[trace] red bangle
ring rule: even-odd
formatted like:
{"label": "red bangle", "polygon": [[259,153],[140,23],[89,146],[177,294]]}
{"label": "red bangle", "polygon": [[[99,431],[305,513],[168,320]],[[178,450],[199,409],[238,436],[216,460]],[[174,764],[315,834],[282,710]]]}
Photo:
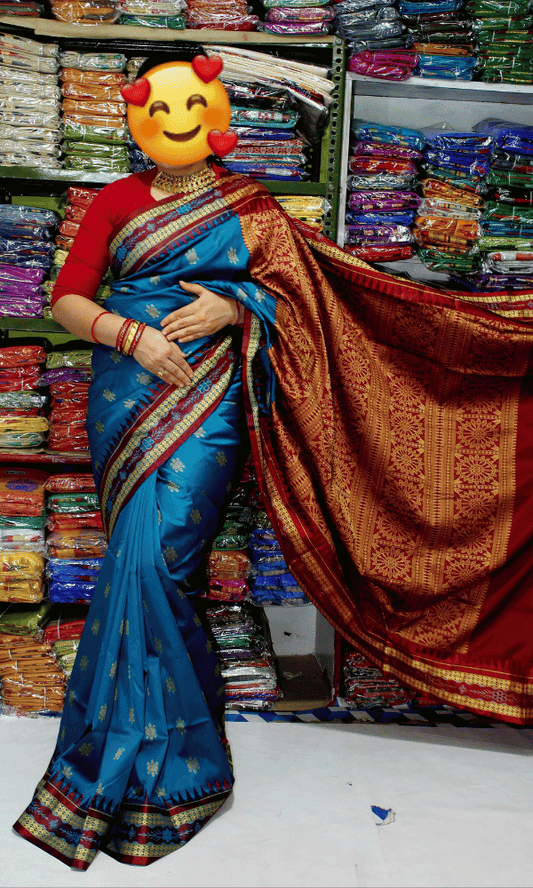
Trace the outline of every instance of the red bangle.
{"label": "red bangle", "polygon": [[104,310],[98,314],[94,319],[91,326],[91,331],[90,333],[91,337],[96,344],[98,341],[95,336],[94,332],[94,328],[97,321],[102,315],[106,314],[110,314],[112,313],[106,310]]}
{"label": "red bangle", "polygon": [[131,345],[127,354],[132,356],[143,332],[146,327],[146,323],[141,323],[138,328],[135,334]]}
{"label": "red bangle", "polygon": [[125,320],[118,333],[115,346],[117,351],[122,352],[122,345],[128,329],[133,322],[133,319],[129,318]]}

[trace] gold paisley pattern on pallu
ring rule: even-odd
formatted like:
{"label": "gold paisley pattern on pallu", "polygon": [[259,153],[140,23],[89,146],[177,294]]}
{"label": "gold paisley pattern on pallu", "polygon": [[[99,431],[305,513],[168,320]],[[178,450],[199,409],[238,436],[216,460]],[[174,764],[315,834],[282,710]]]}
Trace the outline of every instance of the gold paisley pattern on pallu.
{"label": "gold paisley pattern on pallu", "polygon": [[529,680],[493,666],[468,665],[469,640],[477,625],[493,573],[505,562],[513,515],[516,435],[520,387],[531,353],[532,331],[472,306],[462,311],[459,300],[429,287],[380,274],[323,238],[310,244],[290,220],[280,226],[279,213],[264,202],[241,214],[242,233],[251,256],[250,269],[255,279],[277,296],[276,342],[268,352],[278,380],[271,421],[263,420],[253,447],[261,470],[265,498],[290,560],[291,569],[311,599],[347,640],[362,650],[383,668],[411,686],[457,704],[519,720],[533,715],[530,705],[523,702],[533,689]]}

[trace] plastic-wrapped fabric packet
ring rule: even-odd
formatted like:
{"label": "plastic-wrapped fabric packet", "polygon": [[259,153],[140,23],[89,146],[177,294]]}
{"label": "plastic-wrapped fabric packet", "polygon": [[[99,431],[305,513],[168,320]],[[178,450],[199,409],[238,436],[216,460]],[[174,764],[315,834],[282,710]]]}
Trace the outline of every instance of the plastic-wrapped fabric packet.
{"label": "plastic-wrapped fabric packet", "polygon": [[130,14],[121,13],[117,24],[124,25],[157,28],[162,28],[174,30],[180,30],[185,29],[186,24],[184,15],[179,15],[169,16]]}
{"label": "plastic-wrapped fabric packet", "polygon": [[475,56],[462,57],[455,55],[428,55],[423,53],[419,53],[418,58],[418,62],[414,71],[415,76],[446,79],[463,80],[472,80],[477,64]]}
{"label": "plastic-wrapped fabric packet", "polygon": [[49,602],[44,601],[36,606],[34,605],[23,606],[9,605],[0,612],[0,642],[6,642],[5,636],[14,636],[25,639],[42,638],[43,627],[48,619],[52,609]]}
{"label": "plastic-wrapped fabric packet", "polygon": [[293,35],[312,35],[329,34],[331,27],[330,22],[310,21],[306,21],[264,22],[258,21],[255,28],[266,33],[282,35],[288,36]]}
{"label": "plastic-wrapped fabric packet", "polygon": [[93,511],[99,509],[99,500],[96,492],[86,491],[64,491],[66,492],[49,493],[46,502],[47,509],[54,512],[69,513],[76,513],[86,511]]}
{"label": "plastic-wrapped fabric packet", "polygon": [[361,173],[356,175],[352,174],[347,177],[347,187],[348,191],[366,191],[371,190],[382,191],[388,191],[396,189],[400,191],[412,191],[416,186],[417,176],[380,173]]}
{"label": "plastic-wrapped fabric packet", "polygon": [[102,117],[99,121],[95,118],[82,115],[66,115],[63,119],[63,134],[66,139],[94,142],[126,143],[128,138],[128,127],[120,117]]}
{"label": "plastic-wrapped fabric packet", "polygon": [[371,77],[395,81],[402,81],[408,79],[412,74],[418,62],[418,54],[414,51],[390,49],[388,50],[376,51],[362,50],[349,56],[347,64],[347,70],[359,74]]}
{"label": "plastic-wrapped fabric packet", "polygon": [[41,554],[45,554],[45,536],[44,529],[23,526],[18,528],[0,526],[0,549],[7,552],[20,551],[36,552]]}
{"label": "plastic-wrapped fabric packet", "polygon": [[357,118],[353,118],[351,124],[351,132],[353,137],[359,141],[368,142],[376,142],[415,148],[420,151],[424,147],[425,141],[424,135],[421,131],[411,128],[378,123]]}
{"label": "plastic-wrapped fabric packet", "polygon": [[282,6],[272,7],[267,10],[265,17],[266,21],[272,23],[299,22],[328,22],[333,20],[334,16],[334,9],[329,6],[318,6],[310,5],[303,7],[296,7]]}
{"label": "plastic-wrapped fabric packet", "polygon": [[121,53],[106,53],[92,52],[84,53],[71,50],[63,50],[59,56],[59,62],[63,68],[75,68],[84,71],[111,71],[124,72],[127,60],[126,56]]}
{"label": "plastic-wrapped fabric packet", "polygon": [[416,192],[412,191],[390,190],[389,191],[383,190],[377,192],[369,190],[357,190],[350,193],[347,199],[347,205],[350,210],[362,212],[394,212],[417,207],[420,199]]}
{"label": "plastic-wrapped fabric packet", "polygon": [[58,64],[56,57],[41,56],[4,45],[0,47],[0,64],[4,66],[9,66],[20,69],[42,73],[51,73],[53,74],[57,72]]}
{"label": "plastic-wrapped fabric packet", "polygon": [[48,558],[64,558],[68,559],[101,557],[105,554],[107,543],[104,532],[93,529],[83,529],[77,532],[56,531],[50,534],[47,539]]}
{"label": "plastic-wrapped fabric packet", "polygon": [[516,123],[498,118],[487,117],[473,126],[474,131],[486,134],[491,136],[496,144],[502,149],[530,155],[533,154],[533,126],[529,125]]}
{"label": "plastic-wrapped fabric packet", "polygon": [[50,0],[50,5],[52,16],[59,21],[82,25],[113,24],[117,19],[119,14],[117,6],[112,0],[107,0],[100,2],[96,0]]}

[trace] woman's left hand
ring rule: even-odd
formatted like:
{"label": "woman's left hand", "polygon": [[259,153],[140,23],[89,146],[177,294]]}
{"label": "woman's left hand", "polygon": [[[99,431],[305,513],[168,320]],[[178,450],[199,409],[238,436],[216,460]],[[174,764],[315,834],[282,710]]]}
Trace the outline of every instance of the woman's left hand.
{"label": "woman's left hand", "polygon": [[166,316],[161,322],[162,331],[168,341],[188,342],[201,337],[214,334],[224,327],[235,322],[237,303],[233,298],[219,295],[213,292],[199,284],[183,281],[179,281],[181,287],[188,292],[195,294],[197,298],[189,305],[183,307]]}

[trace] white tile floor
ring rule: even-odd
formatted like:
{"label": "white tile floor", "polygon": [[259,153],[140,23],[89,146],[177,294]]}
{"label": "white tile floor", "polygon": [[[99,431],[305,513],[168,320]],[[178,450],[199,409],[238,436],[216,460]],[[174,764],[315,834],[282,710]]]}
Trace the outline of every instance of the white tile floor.
{"label": "white tile floor", "polygon": [[[57,720],[3,718],[0,722],[0,886],[14,888],[148,886],[201,886],[270,886],[354,886],[428,886],[468,886],[530,888],[533,884],[533,729],[517,730],[507,726],[475,728],[444,725],[435,727],[364,724],[231,722],[227,725],[236,765],[237,781],[234,799],[186,847],[145,869],[123,865],[100,853],[86,874],[75,872],[15,835],[10,826],[30,798],[54,748]],[[394,809],[395,822],[377,826],[370,805]]]}

